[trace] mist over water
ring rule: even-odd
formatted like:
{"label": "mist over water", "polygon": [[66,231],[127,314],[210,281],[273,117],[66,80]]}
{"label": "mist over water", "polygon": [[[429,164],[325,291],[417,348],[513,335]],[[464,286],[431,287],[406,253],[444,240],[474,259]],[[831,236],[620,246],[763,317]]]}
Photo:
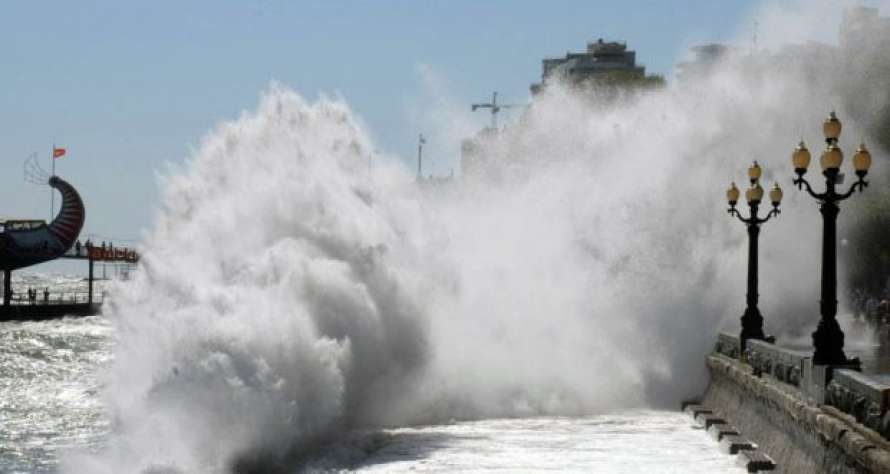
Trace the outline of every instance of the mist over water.
{"label": "mist over water", "polygon": [[841,147],[851,150],[866,128],[844,110],[846,83],[830,66],[743,55],[695,81],[618,102],[579,98],[567,89],[554,88],[538,100],[522,122],[508,129],[491,150],[487,171],[444,188],[420,189],[394,156],[374,156],[374,140],[343,99],[310,100],[277,83],[264,93],[257,110],[216,128],[182,167],[169,170],[162,181],[163,207],[134,279],[115,288],[109,312],[116,326],[116,347],[106,397],[113,416],[113,438],[102,456],[69,459],[70,469],[93,472],[224,471],[236,465],[288,465],[347,429],[493,417],[594,414],[641,407],[670,407],[705,388],[704,355],[721,326],[735,330],[744,302],[746,239],[744,228],[725,214],[724,190],[733,179],[741,186],[753,158],[764,166],[764,187],[778,180],[787,193],[782,215],[764,227],[761,237],[761,305],[769,333],[816,321],[820,217],[812,200],[791,187],[790,152],[802,135],[815,153],[821,148],[821,119],[834,108],[845,124]]}

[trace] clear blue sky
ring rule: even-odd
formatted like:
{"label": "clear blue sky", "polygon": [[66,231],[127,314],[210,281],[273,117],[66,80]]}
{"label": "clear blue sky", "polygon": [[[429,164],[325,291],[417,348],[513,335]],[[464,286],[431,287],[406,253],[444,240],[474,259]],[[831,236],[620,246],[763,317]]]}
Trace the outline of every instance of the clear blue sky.
{"label": "clear blue sky", "polygon": [[[726,41],[744,32],[755,1],[729,0],[645,1],[342,1],[177,1],[133,2],[79,0],[75,2],[20,1],[4,3],[0,17],[0,150],[4,172],[0,174],[0,216],[45,217],[49,214],[48,190],[23,182],[21,162],[35,150],[46,162],[52,140],[70,151],[57,170],[81,190],[88,208],[87,231],[107,236],[136,237],[150,225],[157,200],[155,173],[167,162],[181,162],[215,124],[256,106],[259,93],[275,79],[312,98],[321,92],[342,95],[371,128],[382,150],[413,158],[417,129],[405,112],[405,102],[423,93],[417,67],[425,63],[447,79],[452,96],[469,103],[486,99],[495,88],[506,99],[526,100],[529,84],[540,79],[540,59],[582,49],[587,41],[599,38],[626,40],[650,71],[668,74],[689,45],[704,41]],[[481,125],[487,118],[481,114],[476,119]]]}

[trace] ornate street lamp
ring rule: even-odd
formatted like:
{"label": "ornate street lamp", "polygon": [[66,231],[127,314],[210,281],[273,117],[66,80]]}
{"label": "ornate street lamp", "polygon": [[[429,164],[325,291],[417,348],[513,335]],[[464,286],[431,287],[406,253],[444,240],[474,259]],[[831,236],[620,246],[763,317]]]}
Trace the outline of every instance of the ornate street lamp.
{"label": "ornate street lamp", "polygon": [[837,304],[836,222],[839,211],[838,203],[850,197],[858,189],[861,193],[868,184],[864,179],[871,165],[871,156],[864,144],[860,145],[853,158],[855,173],[858,178],[844,194],[836,192],[835,187],[843,182],[840,167],[843,161],[843,154],[838,145],[838,138],[843,127],[833,111],[822,125],[827,147],[821,155],[820,162],[826,181],[826,192],[816,194],[804,176],[811,160],[810,153],[802,141],[792,154],[793,165],[798,176],[793,182],[801,189],[805,188],[810,195],[820,202],[820,211],[824,219],[823,236],[821,298],[820,306],[821,318],[817,329],[812,335],[815,352],[813,358],[814,364],[825,365],[845,365],[860,366],[858,358],[848,359],[843,351],[844,335],[836,319]]}
{"label": "ornate street lamp", "polygon": [[750,211],[749,218],[743,217],[736,207],[740,194],[739,190],[733,182],[726,194],[729,205],[728,213],[736,217],[747,226],[749,240],[746,309],[741,319],[741,333],[740,338],[741,350],[744,354],[747,339],[774,340],[765,335],[763,329],[763,318],[757,306],[758,300],[758,239],[761,225],[780,213],[779,207],[783,194],[777,183],[770,191],[769,196],[773,207],[764,218],[758,217],[758,209],[764,194],[764,190],[759,183],[762,171],[756,160],[748,171],[751,187],[745,192]]}

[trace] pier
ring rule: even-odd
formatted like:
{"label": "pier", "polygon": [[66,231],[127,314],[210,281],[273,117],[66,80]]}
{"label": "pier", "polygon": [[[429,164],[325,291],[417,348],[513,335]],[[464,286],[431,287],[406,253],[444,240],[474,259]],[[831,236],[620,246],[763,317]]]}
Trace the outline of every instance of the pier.
{"label": "pier", "polygon": [[104,242],[98,247],[89,242],[83,245],[78,241],[67,251],[57,258],[86,261],[88,265],[87,284],[87,291],[59,291],[48,288],[14,288],[12,284],[12,270],[3,270],[3,304],[0,308],[0,321],[23,320],[43,320],[69,316],[86,316],[99,314],[104,298],[104,293],[95,291],[95,264],[118,264],[127,269],[125,275],[129,273],[129,269],[139,261],[139,255],[136,249]]}
{"label": "pier", "polygon": [[[103,241],[99,246],[88,239],[83,244],[79,238],[85,222],[86,208],[77,190],[68,182],[56,175],[47,175],[35,164],[30,173],[30,179],[36,183],[44,182],[61,194],[62,199],[59,211],[51,222],[35,219],[0,220],[0,269],[3,275],[3,299],[0,308],[0,321],[17,320],[38,320],[69,316],[81,316],[98,314],[102,303],[102,295],[96,295],[94,289],[94,263],[110,263],[123,265],[128,269],[139,261],[137,250]],[[14,288],[12,284],[13,271],[58,259],[85,260],[88,264],[87,292],[51,292],[49,288]],[[29,168],[26,162],[26,176]]]}

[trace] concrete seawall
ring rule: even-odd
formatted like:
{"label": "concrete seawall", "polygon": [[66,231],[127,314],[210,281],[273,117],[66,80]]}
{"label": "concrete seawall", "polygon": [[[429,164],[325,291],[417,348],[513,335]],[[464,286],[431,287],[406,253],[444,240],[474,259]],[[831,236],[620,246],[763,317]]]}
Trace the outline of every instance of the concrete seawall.
{"label": "concrete seawall", "polygon": [[751,365],[716,352],[706,357],[711,380],[701,402],[736,428],[776,462],[778,472],[805,473],[860,473],[865,472],[890,473],[890,443],[874,431],[833,407],[816,403],[794,386],[767,375],[757,376]]}

